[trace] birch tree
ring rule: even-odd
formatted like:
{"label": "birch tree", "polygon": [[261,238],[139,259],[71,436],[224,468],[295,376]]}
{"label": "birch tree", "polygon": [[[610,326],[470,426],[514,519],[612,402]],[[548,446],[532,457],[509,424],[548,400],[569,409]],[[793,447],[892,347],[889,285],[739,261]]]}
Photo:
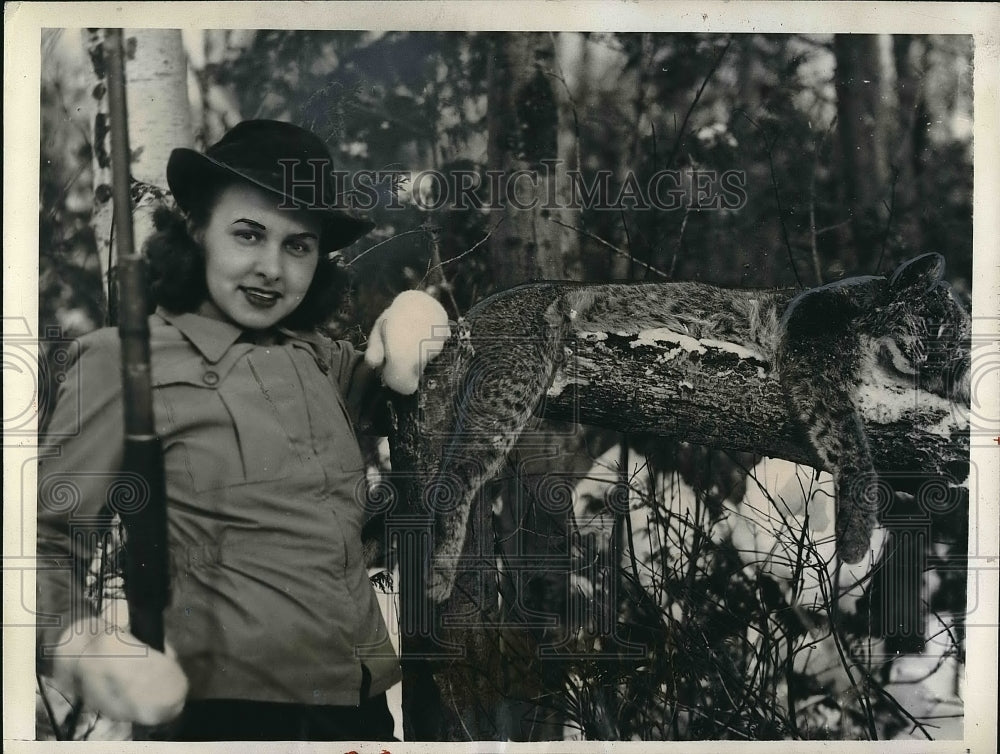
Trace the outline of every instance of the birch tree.
{"label": "birch tree", "polygon": [[[125,31],[126,89],[130,141],[133,211],[136,243],[139,248],[152,231],[152,212],[167,197],[166,166],[171,150],[177,147],[190,146],[192,142],[190,110],[188,100],[186,59],[179,30],[135,29]],[[115,302],[109,294],[108,277],[116,256],[113,225],[114,211],[111,186],[110,134],[107,95],[107,75],[104,50],[105,37],[103,28],[84,31],[84,43],[93,68],[94,80],[92,95],[98,103],[92,127],[94,191],[94,211],[92,221],[100,259],[109,314],[114,312]]]}
{"label": "birch tree", "polygon": [[237,95],[232,85],[232,64],[241,57],[252,43],[256,34],[255,30],[212,29],[191,32],[188,42],[188,60],[193,78],[197,82],[199,98],[197,102],[197,111],[193,114],[200,127],[196,129],[204,146],[214,144],[231,128],[243,119]]}

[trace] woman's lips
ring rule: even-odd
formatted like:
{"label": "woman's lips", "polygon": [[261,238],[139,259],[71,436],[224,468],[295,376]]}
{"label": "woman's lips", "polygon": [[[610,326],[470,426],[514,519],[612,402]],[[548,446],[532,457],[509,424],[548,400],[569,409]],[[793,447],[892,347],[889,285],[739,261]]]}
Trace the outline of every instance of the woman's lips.
{"label": "woman's lips", "polygon": [[275,291],[263,289],[246,287],[239,288],[243,293],[247,301],[253,306],[260,308],[269,308],[275,305],[282,295]]}

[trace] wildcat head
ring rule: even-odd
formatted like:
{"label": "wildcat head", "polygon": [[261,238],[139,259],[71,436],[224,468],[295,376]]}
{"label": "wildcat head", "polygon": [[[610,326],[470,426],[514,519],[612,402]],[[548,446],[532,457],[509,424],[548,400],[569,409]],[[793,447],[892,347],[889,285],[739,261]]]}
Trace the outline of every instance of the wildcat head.
{"label": "wildcat head", "polygon": [[945,263],[940,254],[924,254],[901,265],[889,280],[889,301],[877,310],[879,364],[891,371],[913,380],[921,388],[949,399],[970,404],[970,346],[971,318],[964,306],[958,301],[948,284],[942,280]]}

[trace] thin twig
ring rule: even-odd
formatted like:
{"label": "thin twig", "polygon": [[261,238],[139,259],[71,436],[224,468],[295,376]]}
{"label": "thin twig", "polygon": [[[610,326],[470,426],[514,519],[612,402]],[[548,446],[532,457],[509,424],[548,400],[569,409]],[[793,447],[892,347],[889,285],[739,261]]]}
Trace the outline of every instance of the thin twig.
{"label": "thin twig", "polygon": [[[931,614],[941,623],[943,629],[948,635],[956,652],[956,659],[957,659],[964,664],[964,660],[958,657],[957,653],[961,651],[961,643],[957,636],[956,637],[952,630],[953,626],[944,621],[937,611],[931,610]],[[939,634],[935,634],[928,639],[934,639]]]}
{"label": "thin twig", "polygon": [[624,533],[627,537],[628,553],[633,579],[637,587],[641,590],[642,586],[638,573],[634,539],[634,534],[631,520],[629,500],[631,487],[631,481],[629,477],[629,460],[628,435],[622,432],[619,465],[619,475],[618,482],[625,491],[625,504],[626,510],[622,515],[625,526]]}
{"label": "thin twig", "polygon": [[68,194],[70,189],[84,171],[89,166],[84,162],[66,183],[60,191],[58,197],[47,214],[48,220],[54,220],[57,212],[65,204],[65,200]]}
{"label": "thin twig", "polygon": [[622,223],[625,234],[629,257],[629,263],[628,280],[634,280],[634,268],[635,260],[630,231],[629,230],[625,213],[623,208],[620,212]]}
{"label": "thin twig", "polygon": [[893,171],[891,186],[890,200],[887,206],[888,214],[882,240],[880,255],[873,274],[878,275],[884,258],[888,239],[894,214],[895,204],[896,187],[900,171],[898,167],[894,166]]}
{"label": "thin twig", "polygon": [[450,259],[441,261],[438,265],[429,269],[422,280],[421,285],[435,269],[457,261],[474,252],[484,243],[485,243],[498,228],[507,218],[505,214],[487,233],[485,236],[469,249]]}
{"label": "thin twig", "polygon": [[446,676],[446,681],[448,685],[449,698],[456,714],[455,715],[461,724],[464,731],[470,742],[476,739],[471,733],[465,724],[462,713],[457,702],[452,685],[450,676]]}
{"label": "thin twig", "polygon": [[797,284],[800,288],[804,287],[802,283],[795,263],[784,217],[784,212],[776,179],[773,157],[774,142],[770,141],[762,127],[758,124],[743,110],[739,110],[743,117],[762,135],[769,164],[771,184],[776,203],[783,240],[787,251],[791,268]]}
{"label": "thin twig", "polygon": [[[834,595],[836,588],[830,581],[828,577],[819,579],[819,586],[825,602],[830,606],[830,634],[833,639],[836,650],[842,666],[861,706],[866,715],[871,740],[877,740],[877,730],[875,726],[873,713],[871,709],[871,700],[861,690],[851,671],[851,666],[837,626],[838,600]],[[842,563],[838,560],[834,578],[838,582]],[[820,573],[825,576],[825,571]]]}
{"label": "thin twig", "polygon": [[73,740],[78,722],[83,709],[83,702],[82,698],[77,698],[74,702],[64,721],[63,733],[60,740]]}
{"label": "thin twig", "polygon": [[62,733],[62,729],[58,721],[44,688],[40,674],[36,673],[36,681],[41,698],[49,721],[56,739],[60,741],[65,740]]}
{"label": "thin twig", "polygon": [[822,270],[818,251],[816,226],[815,199],[816,175],[818,167],[818,151],[814,151],[813,160],[813,165],[810,177],[809,200],[810,237],[812,258],[817,286],[823,286],[823,281]]}
{"label": "thin twig", "polygon": [[[562,222],[552,217],[548,217],[549,221],[568,229],[573,230],[601,244],[607,248],[625,258],[629,258],[629,253],[609,243],[603,239],[583,229]],[[649,271],[654,273],[665,279],[670,280],[669,276],[656,268],[636,259],[637,263],[645,268]]]}
{"label": "thin twig", "polygon": [[346,263],[346,266],[350,266],[369,253],[381,246],[404,236],[416,233],[422,233],[425,229],[421,227],[397,234],[370,247]]}
{"label": "thin twig", "polygon": [[818,169],[820,151],[831,134],[837,119],[833,118],[818,143],[814,143],[813,156],[813,164],[810,179],[810,231],[813,262],[817,285],[823,285],[824,281],[819,257],[817,239],[822,231],[818,231],[816,227],[815,205],[816,201],[816,176]]}
{"label": "thin twig", "polygon": [[732,38],[728,41],[704,79],[688,109],[685,114],[675,138],[674,144],[667,160],[664,165],[664,169],[670,169],[673,162],[680,147],[681,140],[689,119],[693,111],[697,105],[707,85],[720,65],[732,43]]}
{"label": "thin twig", "polygon": [[928,740],[933,740],[933,737],[924,725],[911,713],[888,691],[866,671],[862,669],[865,675],[869,685],[874,686],[875,690],[891,704],[895,707],[897,711],[923,733]]}
{"label": "thin twig", "polygon": [[815,234],[818,236],[838,229],[850,225],[852,221],[849,219],[842,222],[820,228],[815,231]]}
{"label": "thin twig", "polygon": [[668,276],[668,279],[674,279],[676,265],[681,248],[682,248],[683,240],[691,209],[688,206],[685,210],[671,263]]}
{"label": "thin twig", "polygon": [[647,84],[647,71],[652,66],[647,66],[646,61],[650,37],[648,33],[639,33],[638,38],[639,50],[638,73],[636,80],[636,89],[633,108],[634,114],[634,124],[632,128],[632,136],[628,156],[628,164],[635,164],[640,138],[640,127],[643,114],[645,110],[645,92]]}
{"label": "thin twig", "polygon": [[[440,227],[427,220],[422,227],[427,233],[431,247],[430,258],[428,262],[428,268],[418,287],[422,289],[432,271],[438,270],[439,286],[448,297],[455,313],[456,317],[460,317],[461,313],[452,291],[452,287],[443,272],[443,263],[440,254]],[[438,260],[438,264],[431,267],[430,262]]]}

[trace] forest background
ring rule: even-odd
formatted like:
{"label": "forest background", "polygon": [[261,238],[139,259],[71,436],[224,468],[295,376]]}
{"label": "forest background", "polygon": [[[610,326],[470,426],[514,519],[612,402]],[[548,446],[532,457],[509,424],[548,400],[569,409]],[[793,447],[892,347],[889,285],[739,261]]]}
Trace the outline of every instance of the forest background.
{"label": "forest background", "polygon": [[[133,108],[134,175],[157,197],[170,148],[209,145],[243,118],[274,118],[306,125],[325,138],[341,170],[396,171],[379,189],[376,232],[345,252],[355,279],[353,297],[330,331],[360,343],[376,316],[400,290],[421,287],[439,297],[454,318],[494,291],[541,276],[583,280],[695,280],[739,287],[814,286],[854,274],[884,274],[916,254],[934,250],[947,258],[947,280],[966,302],[972,286],[972,40],[970,36],[262,31],[139,32],[132,37],[132,75],[158,94]],[[937,515],[920,559],[893,563],[884,554],[862,568],[835,574],[819,509],[832,503],[809,469],[658,438],[552,427],[559,458],[524,458],[491,488],[499,561],[527,554],[563,557],[561,568],[507,569],[507,594],[498,601],[509,625],[492,637],[507,661],[494,708],[476,713],[478,737],[634,739],[961,737],[966,518],[950,510]],[[94,33],[55,29],[43,32],[39,230],[39,328],[66,340],[105,324],[109,234],[106,155],[96,128],[104,99]],[[557,209],[436,206],[433,181],[413,181],[423,170],[449,176],[536,169],[551,163]],[[607,176],[608,195],[617,198],[633,179],[644,188],[658,171],[672,171],[685,182],[683,206],[667,211],[629,200],[613,207],[570,201],[574,175],[588,187]],[[700,206],[689,183],[695,173],[742,175],[744,200],[729,209]],[[615,635],[647,647],[640,657],[603,645],[587,619],[615,626]],[[539,660],[534,646],[571,637],[579,643],[564,657]],[[902,631],[884,612],[908,588],[911,622]],[[539,504],[539,497],[559,497],[543,483],[555,469],[569,492],[565,506]],[[629,492],[626,516],[604,504],[614,485]],[[573,615],[574,594],[586,595],[592,615]],[[597,532],[587,553],[579,548],[580,532]],[[529,619],[540,612],[563,617],[554,625]]]}

